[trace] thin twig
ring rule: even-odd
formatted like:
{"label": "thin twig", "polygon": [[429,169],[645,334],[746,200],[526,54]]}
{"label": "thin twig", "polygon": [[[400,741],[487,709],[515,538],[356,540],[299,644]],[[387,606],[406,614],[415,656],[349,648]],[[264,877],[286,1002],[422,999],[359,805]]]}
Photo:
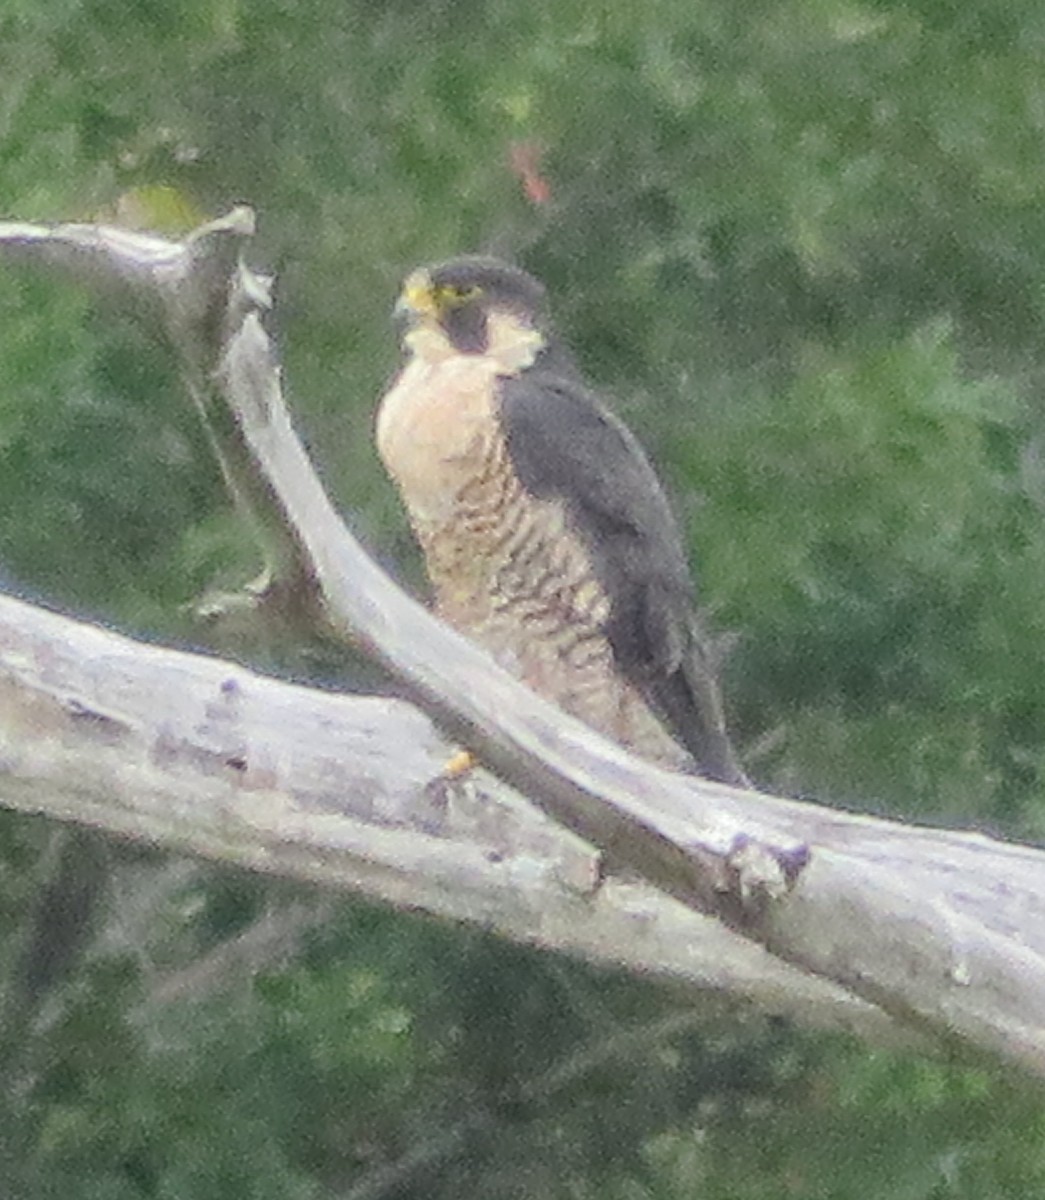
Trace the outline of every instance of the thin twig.
{"label": "thin twig", "polygon": [[[697,1027],[705,1018],[696,1009],[675,1013],[651,1023],[621,1028],[607,1037],[586,1043],[551,1067],[521,1085],[507,1101],[530,1104],[546,1101],[589,1073],[612,1061],[646,1051],[666,1040]],[[471,1114],[452,1126],[427,1137],[394,1162],[370,1169],[364,1177],[340,1196],[340,1200],[383,1200],[411,1184],[423,1173],[430,1180],[433,1173],[462,1155],[476,1138],[495,1129],[505,1119],[496,1111],[485,1110]]]}

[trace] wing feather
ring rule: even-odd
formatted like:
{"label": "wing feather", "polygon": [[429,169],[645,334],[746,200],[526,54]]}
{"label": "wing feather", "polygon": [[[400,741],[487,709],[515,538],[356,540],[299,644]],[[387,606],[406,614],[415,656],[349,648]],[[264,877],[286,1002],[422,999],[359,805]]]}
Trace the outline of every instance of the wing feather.
{"label": "wing feather", "polygon": [[510,458],[523,486],[536,497],[562,499],[575,530],[588,547],[596,573],[611,602],[606,632],[621,672],[641,690],[677,740],[691,752],[702,775],[738,785],[747,782],[735,759],[727,734],[713,665],[696,623],[692,582],[679,529],[657,475],[634,436],[575,375],[536,364],[521,375],[501,380],[500,415]]}

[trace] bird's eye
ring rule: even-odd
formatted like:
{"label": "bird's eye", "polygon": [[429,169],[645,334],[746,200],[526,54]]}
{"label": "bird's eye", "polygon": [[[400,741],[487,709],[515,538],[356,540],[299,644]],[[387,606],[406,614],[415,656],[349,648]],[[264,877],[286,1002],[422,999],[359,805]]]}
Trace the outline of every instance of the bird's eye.
{"label": "bird's eye", "polygon": [[481,294],[481,288],[477,285],[467,285],[443,284],[437,290],[439,303],[457,306],[477,297]]}

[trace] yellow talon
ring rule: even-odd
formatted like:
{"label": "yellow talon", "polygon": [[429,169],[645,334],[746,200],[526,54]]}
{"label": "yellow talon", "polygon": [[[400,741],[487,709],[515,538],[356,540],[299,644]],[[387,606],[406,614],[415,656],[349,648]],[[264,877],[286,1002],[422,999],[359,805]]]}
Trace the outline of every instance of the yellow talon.
{"label": "yellow talon", "polygon": [[447,780],[456,780],[474,770],[479,764],[475,755],[470,751],[463,749],[458,751],[448,759],[443,768],[442,777]]}

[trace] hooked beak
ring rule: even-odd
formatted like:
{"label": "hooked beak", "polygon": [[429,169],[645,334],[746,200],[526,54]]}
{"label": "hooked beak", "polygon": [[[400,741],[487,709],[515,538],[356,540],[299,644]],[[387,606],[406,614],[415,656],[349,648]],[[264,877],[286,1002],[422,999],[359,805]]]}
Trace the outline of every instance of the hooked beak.
{"label": "hooked beak", "polygon": [[438,314],[431,277],[425,269],[419,269],[411,274],[406,280],[394,308],[393,317],[397,326],[401,328],[408,328],[422,320],[435,318]]}

